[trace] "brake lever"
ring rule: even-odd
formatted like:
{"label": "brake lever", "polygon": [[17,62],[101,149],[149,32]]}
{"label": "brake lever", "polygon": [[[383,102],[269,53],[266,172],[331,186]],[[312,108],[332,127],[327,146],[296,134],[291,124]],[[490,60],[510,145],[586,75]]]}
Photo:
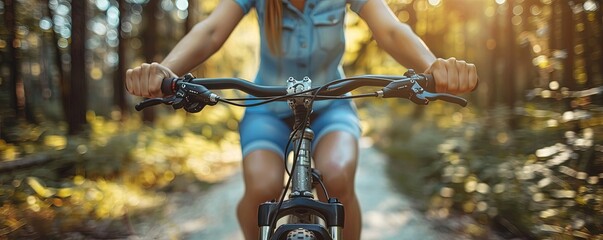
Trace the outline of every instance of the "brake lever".
{"label": "brake lever", "polygon": [[172,105],[176,99],[176,97],[174,96],[169,96],[171,97],[163,98],[153,98],[147,99],[135,105],[135,109],[138,111],[140,111],[148,107],[154,106],[156,105],[163,104]]}
{"label": "brake lever", "polygon": [[466,107],[468,103],[466,99],[451,94],[443,93],[433,93],[425,91],[422,92],[417,94],[412,94],[410,100],[418,104],[423,104],[425,105],[430,101],[440,100],[448,102],[457,104],[463,107]]}
{"label": "brake lever", "polygon": [[408,80],[397,80],[392,82],[385,87],[380,91],[377,92],[378,96],[385,98],[397,97],[398,98],[407,98],[416,104],[427,105],[431,101],[437,100],[441,100],[457,104],[463,107],[467,106],[467,101],[463,98],[454,95],[443,93],[434,93],[426,91],[416,80],[412,79]]}

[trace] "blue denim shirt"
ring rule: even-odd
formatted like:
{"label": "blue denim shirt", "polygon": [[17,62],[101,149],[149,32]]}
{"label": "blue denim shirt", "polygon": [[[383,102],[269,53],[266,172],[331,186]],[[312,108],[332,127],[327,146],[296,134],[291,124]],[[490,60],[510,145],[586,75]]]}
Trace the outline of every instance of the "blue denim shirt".
{"label": "blue denim shirt", "polygon": [[[312,86],[320,86],[330,81],[344,77],[341,61],[345,48],[344,25],[344,18],[346,10],[346,4],[349,3],[352,10],[358,13],[367,0],[306,0],[303,12],[298,9],[288,0],[283,0],[282,43],[283,54],[279,57],[272,54],[268,47],[264,29],[265,0],[233,0],[238,3],[246,15],[254,6],[257,12],[260,29],[260,65],[254,81],[258,84],[276,86],[286,86],[286,82],[289,76],[299,80],[306,76],[312,79]],[[272,113],[282,117],[290,116],[290,111],[285,102],[277,102],[257,107],[249,108],[248,111]],[[318,101],[313,104],[316,111],[329,105],[329,101]]]}

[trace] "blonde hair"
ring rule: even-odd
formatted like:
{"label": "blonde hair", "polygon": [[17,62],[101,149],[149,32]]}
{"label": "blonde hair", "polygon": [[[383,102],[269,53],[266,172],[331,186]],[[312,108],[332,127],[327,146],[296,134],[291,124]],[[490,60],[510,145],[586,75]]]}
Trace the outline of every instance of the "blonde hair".
{"label": "blonde hair", "polygon": [[267,41],[268,46],[271,52],[279,57],[282,53],[281,39],[282,27],[282,17],[283,11],[282,0],[266,0],[266,5],[264,21],[264,29]]}

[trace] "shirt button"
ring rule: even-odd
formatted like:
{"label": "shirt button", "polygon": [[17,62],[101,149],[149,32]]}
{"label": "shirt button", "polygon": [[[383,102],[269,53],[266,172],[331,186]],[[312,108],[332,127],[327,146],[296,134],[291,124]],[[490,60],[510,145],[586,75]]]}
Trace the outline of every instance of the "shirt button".
{"label": "shirt button", "polygon": [[335,23],[336,21],[336,19],[334,15],[330,15],[328,18],[328,19],[331,23]]}
{"label": "shirt button", "polygon": [[299,62],[298,65],[299,67],[304,68],[308,66],[304,63],[302,62]]}
{"label": "shirt button", "polygon": [[314,9],[315,5],[314,3],[311,3],[307,6],[311,9]]}
{"label": "shirt button", "polygon": [[307,44],[304,42],[303,41],[300,45],[301,48],[307,48]]}

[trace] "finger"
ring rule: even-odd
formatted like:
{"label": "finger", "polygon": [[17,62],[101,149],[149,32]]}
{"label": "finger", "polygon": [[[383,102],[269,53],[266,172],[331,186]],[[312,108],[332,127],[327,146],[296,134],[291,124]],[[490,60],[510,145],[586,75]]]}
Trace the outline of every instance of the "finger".
{"label": "finger", "polygon": [[469,87],[468,85],[469,91],[474,91],[478,83],[479,78],[478,77],[476,67],[474,64],[468,64],[468,77]]}
{"label": "finger", "polygon": [[126,72],[125,87],[127,92],[131,94],[133,94],[132,90],[132,80],[131,78],[133,69],[128,69]]}
{"label": "finger", "polygon": [[458,73],[458,93],[461,93],[470,91],[469,87],[468,74],[469,76],[467,64],[466,62],[461,60],[462,61],[457,61],[456,66]]}
{"label": "finger", "polygon": [[440,92],[445,91],[446,86],[444,83],[446,82],[441,79],[446,79],[446,75],[444,70],[443,72],[442,69],[445,69],[444,65],[445,61],[443,59],[439,58],[438,58],[431,64],[425,72],[427,74],[431,74],[434,80],[435,87],[434,88],[436,92]]}
{"label": "finger", "polygon": [[439,58],[432,65],[432,74],[434,78],[436,86],[436,92],[447,92],[448,90],[448,86],[447,81],[448,77],[448,73],[446,69],[446,61],[443,59]]}
{"label": "finger", "polygon": [[166,77],[164,72],[159,69],[159,64],[155,62],[154,62],[150,65],[150,69],[149,74],[150,74],[149,85],[149,92],[152,96],[157,97],[158,97],[162,96],[161,87],[162,80],[168,77]]}
{"label": "finger", "polygon": [[448,74],[447,83],[448,84],[447,91],[449,93],[453,93],[453,94],[458,92],[459,84],[458,74],[457,65],[457,59],[452,57],[447,60],[446,61],[446,69]]}
{"label": "finger", "polygon": [[149,83],[151,76],[149,75],[150,69],[150,64],[144,63],[142,65],[141,72],[141,76],[140,80],[141,84],[141,92],[142,96],[150,98],[151,96],[149,92]]}
{"label": "finger", "polygon": [[140,66],[135,68],[134,69],[132,73],[133,85],[133,94],[137,96],[143,96],[141,93],[141,68]]}

